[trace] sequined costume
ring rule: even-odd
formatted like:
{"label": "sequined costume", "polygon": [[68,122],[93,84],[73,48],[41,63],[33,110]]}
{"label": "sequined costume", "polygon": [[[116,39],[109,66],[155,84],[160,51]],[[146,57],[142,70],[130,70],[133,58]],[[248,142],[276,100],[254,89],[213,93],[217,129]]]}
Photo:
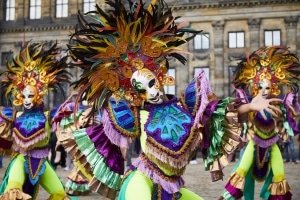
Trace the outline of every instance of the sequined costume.
{"label": "sequined costume", "polygon": [[244,127],[243,134],[247,134],[250,139],[246,147],[243,155],[234,172],[231,176],[225,187],[224,199],[240,199],[244,194],[246,200],[254,199],[254,180],[265,181],[261,191],[260,198],[273,200],[278,199],[291,199],[291,195],[290,188],[286,180],[284,170],[284,166],[280,150],[277,143],[280,138],[285,139],[287,135],[293,135],[299,132],[299,128],[294,116],[299,112],[299,106],[297,98],[299,75],[300,66],[298,58],[286,48],[274,46],[275,47],[263,47],[252,53],[248,58],[243,60],[238,66],[234,82],[236,89],[236,95],[245,102],[249,102],[262,90],[264,90],[263,94],[266,98],[277,97],[281,96],[283,102],[273,105],[279,108],[278,117],[273,117],[268,110],[264,111],[266,117],[260,112],[250,112],[244,121]]}
{"label": "sequined costume", "polygon": [[[236,109],[239,104],[231,98],[218,100],[212,92],[203,71],[196,75],[188,86],[181,98],[165,95],[162,88],[166,85],[171,85],[175,83],[173,78],[167,75],[170,58],[175,58],[184,64],[186,60],[179,47],[201,32],[184,27],[184,23],[177,24],[170,8],[161,0],[155,1],[146,6],[142,1],[130,2],[126,6],[119,0],[111,0],[106,2],[110,7],[106,12],[97,6],[97,11],[89,13],[86,17],[80,14],[78,28],[71,38],[69,46],[70,53],[74,60],[74,66],[83,68],[83,73],[75,85],[78,90],[77,103],[86,100],[92,105],[92,113],[101,112],[101,124],[71,130],[72,136],[65,135],[63,143],[72,156],[80,170],[90,179],[90,188],[112,199],[116,197],[119,190],[118,199],[139,200],[161,199],[165,200],[180,199],[196,200],[202,198],[184,187],[182,176],[193,152],[200,147],[206,150],[207,168],[215,172],[213,178],[217,179],[222,178],[219,167],[223,155],[231,152],[239,142],[240,127],[238,122]],[[129,142],[138,137],[143,151],[124,177],[124,159]],[[64,130],[62,120],[68,116],[60,114],[70,106],[66,104],[60,110],[54,120],[57,124],[57,128]],[[204,127],[207,121],[215,121],[212,125],[204,131]],[[188,32],[190,37],[185,37]],[[210,132],[212,127],[215,132]]]}
{"label": "sequined costume", "polygon": [[17,111],[16,107],[0,107],[0,136],[2,141],[0,145],[2,149],[12,149],[14,156],[7,169],[0,190],[1,194],[0,199],[6,200],[23,199],[35,199],[40,184],[50,195],[50,199],[59,200],[68,199],[64,190],[63,186],[55,172],[50,165],[47,159],[49,151],[48,145],[51,132],[51,116],[53,116],[53,112],[45,111],[43,107],[43,97],[50,88],[56,89],[59,82],[63,82],[68,81],[69,77],[66,71],[65,57],[58,60],[59,51],[57,44],[45,43],[27,43],[21,50],[19,54],[14,58],[12,62],[8,62],[6,71],[1,75],[1,84],[6,90],[5,94],[7,98],[12,97],[14,106],[24,106],[23,111]]}

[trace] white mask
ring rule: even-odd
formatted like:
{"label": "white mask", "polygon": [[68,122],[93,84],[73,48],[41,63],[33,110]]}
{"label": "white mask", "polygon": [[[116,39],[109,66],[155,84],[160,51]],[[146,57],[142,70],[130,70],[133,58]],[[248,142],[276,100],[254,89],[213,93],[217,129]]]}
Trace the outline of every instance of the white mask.
{"label": "white mask", "polygon": [[259,91],[262,91],[262,95],[265,99],[269,97],[271,92],[271,84],[270,80],[266,79],[262,79],[259,83]]}
{"label": "white mask", "polygon": [[133,87],[145,101],[154,104],[161,104],[163,101],[164,94],[159,82],[154,73],[149,70],[145,68],[143,68],[143,69],[135,71],[132,76],[131,79],[131,83]]}
{"label": "white mask", "polygon": [[24,108],[26,109],[30,109],[34,106],[36,99],[37,95],[37,91],[35,87],[27,85],[23,90],[22,92],[23,104]]}

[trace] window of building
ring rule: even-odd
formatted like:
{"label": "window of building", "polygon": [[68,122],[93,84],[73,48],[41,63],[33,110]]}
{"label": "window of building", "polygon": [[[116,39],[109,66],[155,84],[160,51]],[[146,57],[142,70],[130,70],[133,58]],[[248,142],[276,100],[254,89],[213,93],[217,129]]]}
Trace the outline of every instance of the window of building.
{"label": "window of building", "polygon": [[11,60],[13,57],[13,52],[11,51],[7,52],[2,52],[1,55],[1,66],[5,66],[6,64],[7,60]]}
{"label": "window of building", "polygon": [[209,79],[210,74],[210,70],[209,67],[195,67],[194,69],[194,73],[193,76],[194,74],[193,78],[197,73],[199,73],[200,70],[203,70],[204,71],[206,76],[209,81],[210,77]]}
{"label": "window of building", "polygon": [[6,0],[6,21],[16,20],[15,19],[15,0]]}
{"label": "window of building", "polygon": [[30,0],[30,10],[29,8],[30,16],[29,14],[30,18],[31,19],[40,19],[41,17],[41,0]]}
{"label": "window of building", "polygon": [[[170,86],[164,86],[164,89],[166,94],[170,94],[175,95],[176,93],[176,86],[174,85]],[[175,68],[169,68],[167,75],[168,73],[168,75],[173,77],[175,79],[176,72]]]}
{"label": "window of building", "polygon": [[265,46],[280,45],[281,43],[281,34],[280,30],[268,30],[264,32],[265,38]]}
{"label": "window of building", "polygon": [[56,17],[58,18],[67,17],[68,15],[68,0],[56,0]]}
{"label": "window of building", "polygon": [[229,48],[243,48],[244,46],[245,41],[244,36],[244,32],[229,32],[228,35]]}
{"label": "window of building", "polygon": [[197,35],[195,36],[194,41],[194,49],[198,50],[203,49],[209,49],[209,33],[202,33],[204,34]]}
{"label": "window of building", "polygon": [[83,0],[83,11],[84,13],[95,10],[96,9],[95,4],[96,6],[96,0]]}

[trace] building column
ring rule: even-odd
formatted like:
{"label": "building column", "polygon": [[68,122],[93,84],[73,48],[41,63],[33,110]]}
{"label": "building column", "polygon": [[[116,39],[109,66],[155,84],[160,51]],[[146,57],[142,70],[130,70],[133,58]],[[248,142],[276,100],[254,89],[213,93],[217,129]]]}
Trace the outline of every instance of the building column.
{"label": "building column", "polygon": [[248,19],[249,32],[250,44],[250,53],[256,50],[262,46],[264,46],[264,44],[260,44],[260,29],[261,19],[255,18],[251,18],[253,19]]}
{"label": "building column", "polygon": [[287,16],[289,17],[285,17],[284,19],[286,30],[287,35],[286,40],[286,44],[283,45],[286,45],[288,48],[289,46],[290,51],[296,53],[297,47],[297,32],[298,16]]}
{"label": "building column", "polygon": [[221,21],[213,21],[212,24],[214,37],[213,43],[213,47],[214,57],[213,64],[214,65],[210,66],[210,71],[214,77],[214,83],[211,83],[214,93],[219,97],[224,97],[225,95],[225,91],[228,91],[228,87],[226,83],[225,85],[224,78],[227,68],[227,66],[224,66],[224,39],[223,41],[224,35],[224,22],[223,20]]}

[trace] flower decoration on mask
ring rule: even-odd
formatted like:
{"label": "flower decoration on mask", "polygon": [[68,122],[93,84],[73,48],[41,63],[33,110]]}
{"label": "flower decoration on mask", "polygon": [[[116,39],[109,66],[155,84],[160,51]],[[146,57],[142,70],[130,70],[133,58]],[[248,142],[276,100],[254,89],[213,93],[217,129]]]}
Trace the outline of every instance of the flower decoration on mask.
{"label": "flower decoration on mask", "polygon": [[270,47],[265,47],[261,48],[254,52],[247,58],[243,59],[239,64],[236,71],[234,82],[235,87],[238,88],[248,89],[252,97],[257,95],[262,83],[267,81],[271,83],[271,90],[270,92],[272,96],[277,96],[281,94],[280,86],[287,86],[296,91],[298,90],[298,86],[296,82],[299,81],[300,67],[299,61],[295,54],[292,54],[287,48],[278,46],[272,46]]}
{"label": "flower decoration on mask", "polygon": [[[69,49],[75,61],[74,65],[83,68],[83,73],[80,79],[75,83],[75,87],[80,88],[78,97],[78,101],[82,100],[82,93],[87,92],[85,98],[94,105],[94,109],[98,109],[103,106],[107,99],[111,96],[128,100],[132,105],[140,105],[142,100],[138,92],[134,88],[131,82],[131,77],[135,71],[145,69],[149,70],[155,75],[161,86],[174,84],[174,79],[169,77],[167,73],[169,65],[168,59],[172,57],[183,63],[187,62],[185,57],[181,55],[183,51],[178,47],[191,39],[200,32],[188,28],[184,28],[184,23],[178,24],[174,22],[179,17],[174,17],[171,10],[163,0],[152,1],[148,6],[141,0],[135,2],[129,1],[126,5],[120,0],[109,0],[105,2],[111,7],[104,11],[97,5],[97,10],[89,12],[85,15],[79,14],[79,23],[75,32],[70,39]],[[190,36],[184,36],[189,32]]]}
{"label": "flower decoration on mask", "polygon": [[56,43],[44,42],[46,43],[26,43],[17,56],[12,60],[7,62],[7,70],[1,74],[1,83],[2,87],[6,89],[5,95],[13,97],[13,104],[16,106],[20,106],[23,102],[23,98],[22,91],[26,88],[35,88],[31,90],[36,92],[35,97],[34,104],[41,105],[43,102],[43,96],[48,93],[48,89],[61,89],[59,85],[63,82],[68,82],[69,78],[69,74],[66,70],[67,65],[65,61],[66,61],[67,57],[60,58],[60,52],[58,48]]}

